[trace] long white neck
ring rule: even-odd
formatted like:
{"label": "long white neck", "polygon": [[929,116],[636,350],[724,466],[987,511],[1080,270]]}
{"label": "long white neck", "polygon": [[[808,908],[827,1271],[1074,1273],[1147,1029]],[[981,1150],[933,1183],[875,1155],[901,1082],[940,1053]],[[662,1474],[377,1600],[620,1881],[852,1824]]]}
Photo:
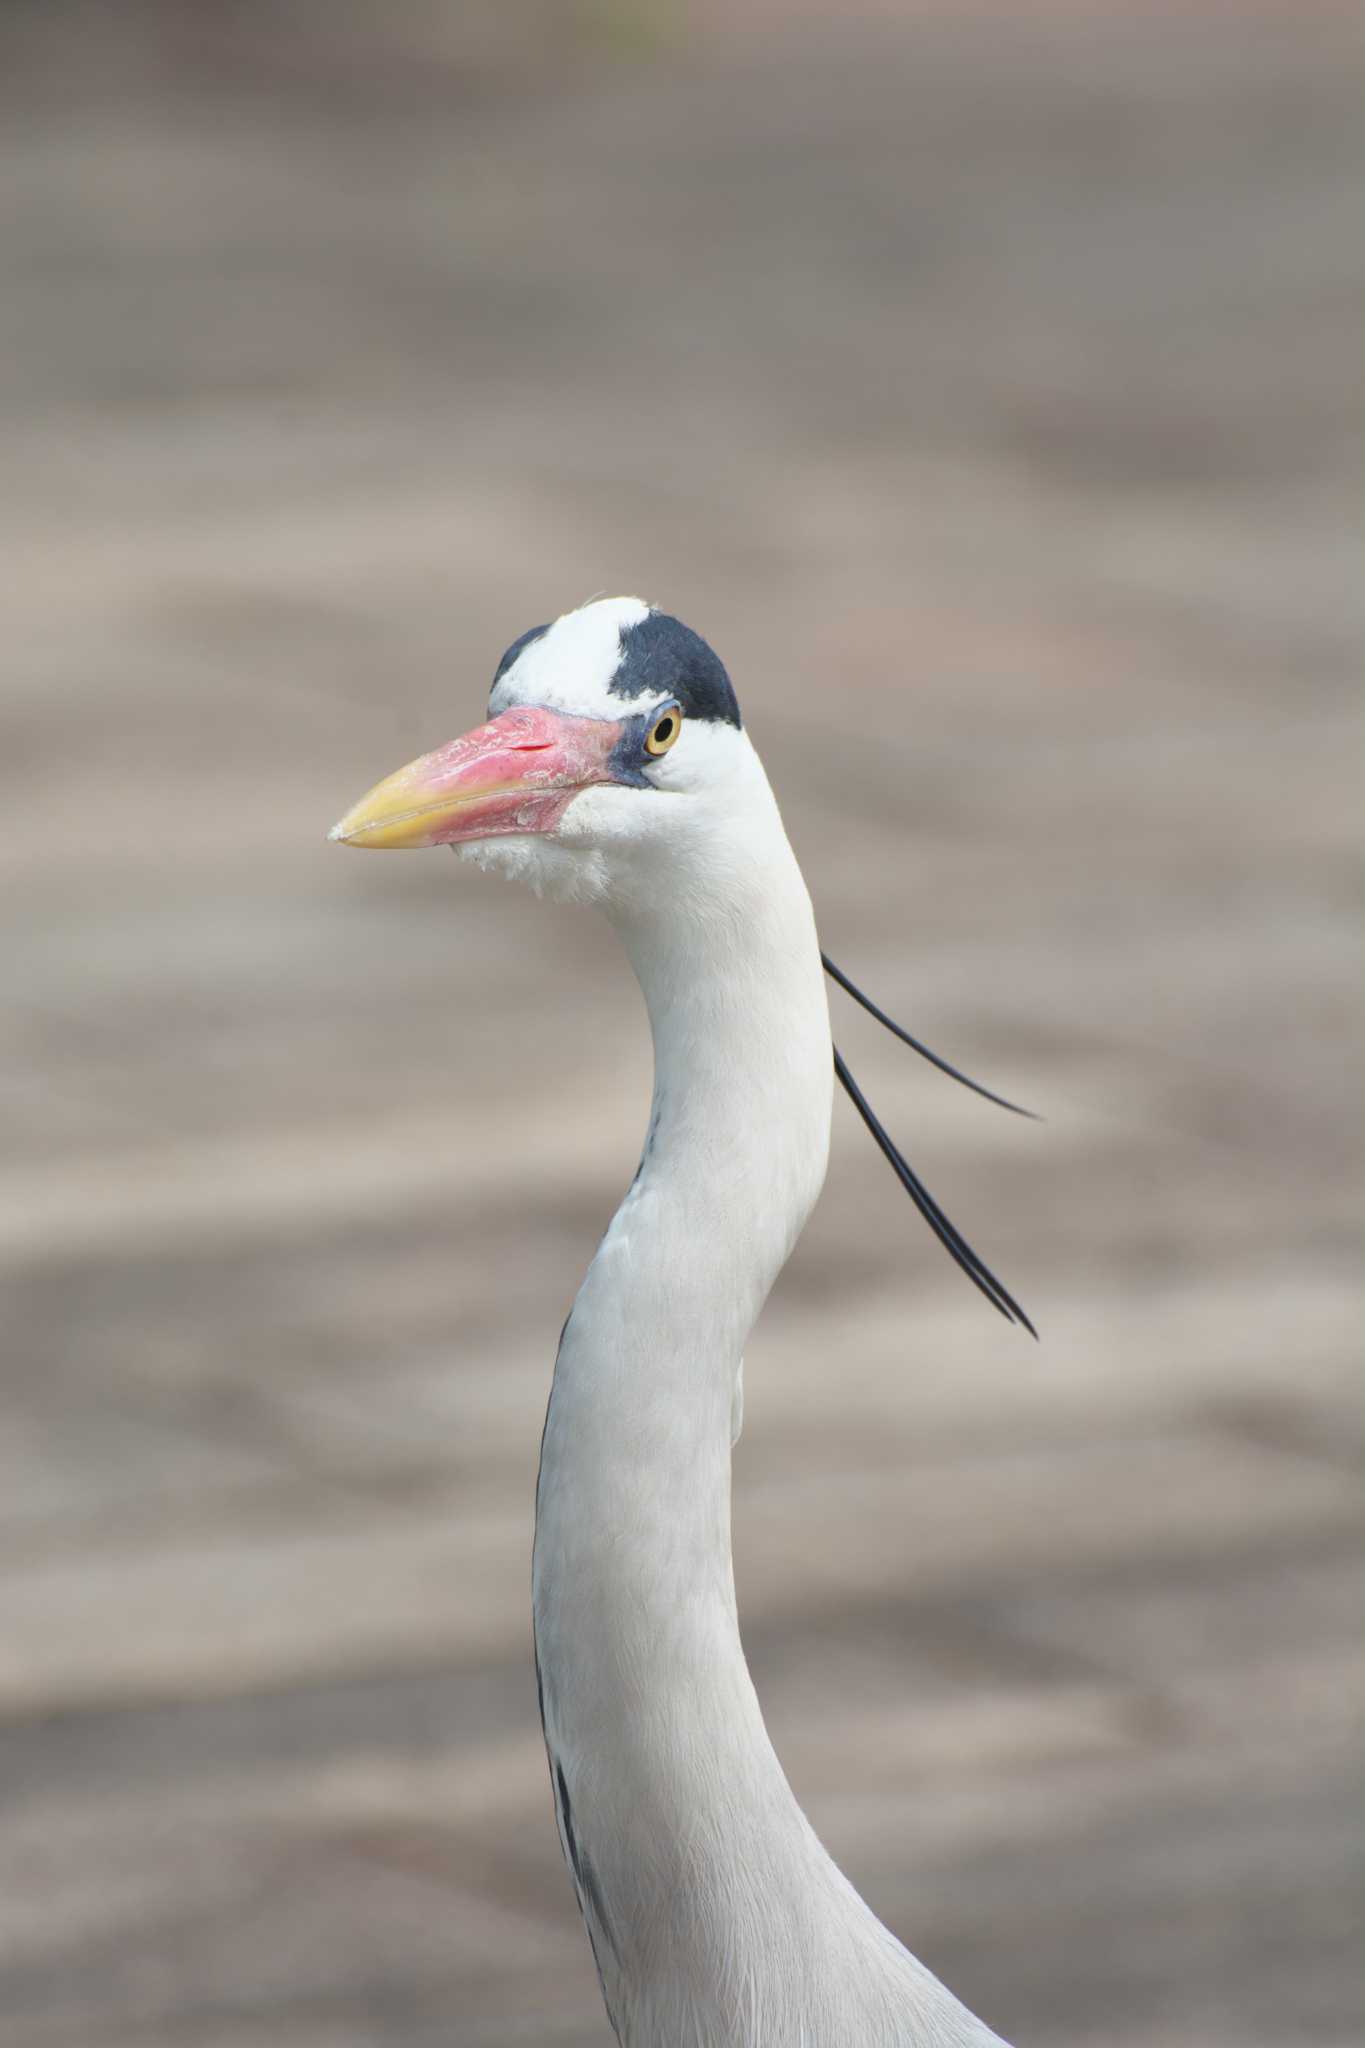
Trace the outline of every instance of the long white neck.
{"label": "long white neck", "polygon": [[701,909],[673,918],[647,898],[613,913],[645,994],[657,1071],[650,1128],[639,1172],[598,1250],[563,1334],[547,1418],[537,1499],[534,1611],[543,1714],[560,1828],[616,2029],[629,2048],[778,2048],[993,2041],[881,1927],[830,1863],[799,1810],[769,1742],[738,1637],[730,1542],[730,1464],[742,1346],[813,1205],[826,1172],[833,1062],[823,978],[809,898],[764,781]]}

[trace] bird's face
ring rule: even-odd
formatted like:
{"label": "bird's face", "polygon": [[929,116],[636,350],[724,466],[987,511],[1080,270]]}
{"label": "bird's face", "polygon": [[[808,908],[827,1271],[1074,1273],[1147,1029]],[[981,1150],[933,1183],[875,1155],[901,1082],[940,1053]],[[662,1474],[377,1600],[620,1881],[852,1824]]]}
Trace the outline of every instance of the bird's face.
{"label": "bird's face", "polygon": [[404,767],[377,785],[333,828],[331,837],[349,845],[382,849],[450,845],[480,865],[524,879],[539,891],[563,898],[609,900],[658,883],[660,866],[716,845],[715,827],[763,780],[724,669],[706,644],[680,622],[633,599],[598,600],[522,636],[506,652],[494,678],[487,723]]}

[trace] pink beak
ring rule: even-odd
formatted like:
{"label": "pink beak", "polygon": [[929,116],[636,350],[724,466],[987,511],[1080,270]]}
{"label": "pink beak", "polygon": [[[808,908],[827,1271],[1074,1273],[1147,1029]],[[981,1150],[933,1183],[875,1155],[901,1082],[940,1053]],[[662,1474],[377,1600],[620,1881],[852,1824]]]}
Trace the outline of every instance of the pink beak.
{"label": "pink beak", "polygon": [[613,781],[612,754],[622,736],[623,723],[529,707],[517,707],[391,774],[367,793],[332,829],[328,838],[354,846],[387,849],[452,844],[510,834],[542,834],[554,828],[580,789]]}

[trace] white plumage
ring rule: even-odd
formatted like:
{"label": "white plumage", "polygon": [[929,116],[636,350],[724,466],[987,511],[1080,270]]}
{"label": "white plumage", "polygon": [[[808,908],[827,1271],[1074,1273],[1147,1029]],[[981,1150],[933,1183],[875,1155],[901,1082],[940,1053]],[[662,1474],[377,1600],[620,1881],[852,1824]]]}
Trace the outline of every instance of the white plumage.
{"label": "white plumage", "polygon": [[[834,1072],[824,976],[810,901],[766,777],[713,655],[634,599],[586,605],[515,649],[496,682],[478,768],[405,782],[401,817],[385,783],[336,829],[354,843],[456,843],[464,856],[564,900],[596,902],[619,932],[646,998],[655,1049],[655,1085],[649,1133],[639,1171],[591,1263],[561,1338],[546,1423],[537,1496],[533,1599],[542,1710],[559,1826],[616,2034],[628,2048],[978,2048],[998,2041],[879,1922],[827,1856],[797,1804],[770,1743],[740,1644],[731,1560],[730,1487],[744,1342],[822,1187],[828,1154]],[[511,790],[500,722],[531,708],[551,713],[548,743],[525,756]],[[541,792],[573,790],[550,827],[515,830],[532,779]],[[414,810],[413,788],[430,786],[432,802]],[[576,783],[588,745],[598,768]]]}

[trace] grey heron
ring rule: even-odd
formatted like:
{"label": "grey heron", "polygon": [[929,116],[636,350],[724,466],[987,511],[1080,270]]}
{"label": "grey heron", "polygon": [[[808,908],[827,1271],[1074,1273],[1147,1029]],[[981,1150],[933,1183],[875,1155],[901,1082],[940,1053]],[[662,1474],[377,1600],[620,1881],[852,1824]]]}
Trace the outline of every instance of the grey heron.
{"label": "grey heron", "polygon": [[740,1428],[743,1345],[825,1179],[836,1075],[942,1243],[1004,1316],[1033,1326],[909,1169],[832,1044],[824,971],[926,1055],[820,952],[810,898],[724,667],[706,643],[677,620],[634,599],[601,599],[521,636],[497,667],[485,724],[383,780],[333,828],[332,838],[363,848],[452,845],[463,858],[561,901],[596,904],[617,929],[644,993],[655,1048],[655,1089],[640,1166],[595,1255],[560,1336],[542,1442],[533,1561],[534,1634],[542,1719],[560,1837],[618,2040],[636,2048],[980,2048],[999,2041],[882,1925],[829,1857],[800,1808],[771,1744],[740,1642],[731,1554],[731,1453]]}

